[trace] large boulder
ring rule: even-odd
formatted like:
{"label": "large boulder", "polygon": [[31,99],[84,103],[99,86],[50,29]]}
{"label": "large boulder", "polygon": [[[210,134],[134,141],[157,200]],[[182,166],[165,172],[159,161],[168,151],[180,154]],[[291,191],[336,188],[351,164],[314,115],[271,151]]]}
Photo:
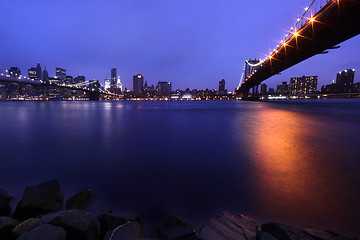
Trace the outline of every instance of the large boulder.
{"label": "large boulder", "polygon": [[144,234],[141,227],[140,223],[135,221],[131,221],[133,222],[128,222],[116,228],[112,231],[108,231],[104,238],[104,240],[133,240],[144,239]]}
{"label": "large boulder", "polygon": [[113,211],[109,209],[106,209],[101,211],[98,217],[99,223],[100,223],[100,227],[101,237],[103,237],[104,236],[106,232],[111,231],[129,221],[139,221],[139,217],[138,215],[134,213],[117,211]]}
{"label": "large boulder", "polygon": [[28,219],[23,222],[22,222],[18,225],[12,230],[15,234],[20,235],[22,235],[24,233],[29,232],[38,226],[38,224],[40,220],[39,218],[31,218],[29,219]]}
{"label": "large boulder", "polygon": [[275,223],[266,223],[261,226],[261,230],[269,233],[274,237],[277,239],[286,240],[304,239],[314,239],[309,236],[305,235],[301,230],[291,226],[283,224]]}
{"label": "large boulder", "polygon": [[40,217],[41,215],[56,211],[62,206],[63,200],[63,195],[60,190],[60,184],[55,180],[51,180],[51,181],[32,186],[26,188],[21,199],[17,205],[14,214],[14,218],[22,221],[32,217]]}
{"label": "large boulder", "polygon": [[169,240],[196,239],[196,231],[194,227],[190,224],[185,222],[178,217],[174,216],[162,215],[159,219],[156,228],[157,233],[164,239]]}
{"label": "large boulder", "polygon": [[43,224],[29,232],[23,234],[17,239],[20,240],[66,240],[66,233],[63,228],[56,226],[55,226],[48,224]]}
{"label": "large boulder", "polygon": [[76,209],[84,209],[89,203],[92,197],[92,191],[90,190],[84,190],[80,191],[71,196],[66,202],[66,208],[67,210]]}
{"label": "large boulder", "polygon": [[9,203],[12,198],[8,193],[7,191],[0,189],[0,216],[9,216],[11,213],[11,207]]}
{"label": "large boulder", "polygon": [[256,240],[277,240],[276,238],[271,235],[272,234],[259,230],[261,231],[258,231],[256,236]]}
{"label": "large boulder", "polygon": [[0,239],[9,240],[15,239],[19,236],[12,232],[12,230],[21,222],[19,222],[16,220],[9,217],[0,217]]}
{"label": "large boulder", "polygon": [[246,216],[238,214],[239,215],[235,215],[228,212],[222,212],[217,218],[211,219],[205,224],[203,226],[199,232],[198,237],[199,239],[208,240],[247,240],[256,238],[257,231],[259,227],[256,220]]}
{"label": "large boulder", "polygon": [[45,224],[45,223],[63,227],[67,234],[67,240],[98,240],[98,230],[94,220],[90,213],[86,212],[82,210],[65,210],[60,212],[55,213],[51,213],[43,216],[40,220],[39,224]]}

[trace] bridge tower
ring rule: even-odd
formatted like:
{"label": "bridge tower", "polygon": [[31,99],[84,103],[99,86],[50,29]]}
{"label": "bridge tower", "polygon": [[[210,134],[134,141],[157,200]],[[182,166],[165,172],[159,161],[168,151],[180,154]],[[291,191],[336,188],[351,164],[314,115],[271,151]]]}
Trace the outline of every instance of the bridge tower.
{"label": "bridge tower", "polygon": [[92,101],[99,101],[100,97],[100,85],[99,81],[96,81],[89,83],[89,100]]}
{"label": "bridge tower", "polygon": [[[257,59],[255,58],[254,60],[250,59],[245,61],[244,69],[241,80],[240,79],[239,87],[237,90],[236,88],[236,93],[238,96],[247,97],[249,94],[250,89],[244,89],[243,87],[242,91],[238,91],[242,83],[248,79],[248,77],[258,69],[260,68],[262,62],[261,59]],[[253,95],[257,94],[258,90],[258,86],[256,86],[256,90],[254,87],[253,90]]]}

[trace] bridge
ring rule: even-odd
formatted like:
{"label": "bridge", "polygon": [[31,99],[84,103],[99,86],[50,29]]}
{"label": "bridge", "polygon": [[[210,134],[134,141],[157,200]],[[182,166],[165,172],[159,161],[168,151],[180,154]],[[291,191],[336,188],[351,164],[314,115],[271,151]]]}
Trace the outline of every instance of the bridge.
{"label": "bridge", "polygon": [[315,55],[326,53],[328,49],[339,48],[338,44],[355,36],[360,33],[360,0],[327,0],[322,7],[322,0],[313,0],[302,15],[281,42],[276,47],[269,56],[264,59],[247,60],[245,63],[243,74],[236,92],[236,96],[248,97],[250,88],[257,88],[261,82],[282,71]]}
{"label": "bridge", "polygon": [[[64,89],[66,93],[65,95],[69,97],[74,94],[82,93],[86,95],[86,99],[94,101],[98,101],[101,96],[107,96],[111,98],[116,98],[121,97],[118,95],[105,90],[101,89],[102,85],[99,81],[95,80],[89,81],[73,84],[64,84],[53,83],[49,81],[36,80],[30,79],[24,76],[15,76],[17,77],[10,76],[7,70],[0,70],[0,83],[8,84],[7,86],[19,88],[15,90],[19,90],[30,86],[34,88],[34,92],[40,95],[44,96],[45,99],[56,99],[56,95],[60,92],[64,93]],[[7,94],[5,89],[5,95],[10,95],[8,92]]]}

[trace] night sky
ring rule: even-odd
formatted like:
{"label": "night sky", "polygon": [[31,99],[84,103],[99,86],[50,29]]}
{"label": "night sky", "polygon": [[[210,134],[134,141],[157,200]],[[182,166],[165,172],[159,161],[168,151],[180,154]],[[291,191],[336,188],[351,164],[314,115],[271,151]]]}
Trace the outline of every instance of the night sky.
{"label": "night sky", "polygon": [[[238,85],[242,72],[245,59],[264,57],[274,48],[303,12],[311,0],[264,0],[250,1],[228,0],[126,0],[108,1],[75,0],[53,1],[35,0],[31,1],[21,0],[1,0],[0,5],[1,9],[0,20],[0,69],[7,69],[12,66],[18,66],[24,75],[27,75],[27,69],[36,65],[39,60],[42,67],[46,66],[50,76],[55,76],[55,67],[64,67],[67,71],[67,75],[84,75],[88,79],[103,80],[110,75],[110,69],[115,66],[125,87],[132,90],[132,75],[141,73],[150,85],[162,81],[171,81],[174,89],[193,89],[218,88],[218,81],[224,77],[228,91],[233,91]],[[319,75],[318,88],[334,79],[337,73],[347,68],[360,69],[360,35],[341,44],[340,49],[332,50],[327,54],[316,56],[285,71],[281,74],[266,80],[267,86],[274,87],[284,81],[289,81],[290,77],[306,75]],[[360,74],[356,71],[355,82],[360,81]]]}

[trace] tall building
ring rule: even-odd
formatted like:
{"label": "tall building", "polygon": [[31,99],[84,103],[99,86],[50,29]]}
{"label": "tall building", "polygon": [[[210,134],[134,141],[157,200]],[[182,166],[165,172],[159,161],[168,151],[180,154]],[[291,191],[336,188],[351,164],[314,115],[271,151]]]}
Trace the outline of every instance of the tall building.
{"label": "tall building", "polygon": [[49,77],[48,72],[46,69],[46,67],[44,67],[43,74],[43,80],[44,82],[48,82],[49,81]]}
{"label": "tall building", "polygon": [[157,92],[159,96],[168,97],[171,95],[171,82],[158,82],[157,86],[156,87]]}
{"label": "tall building", "polygon": [[68,75],[67,77],[66,75],[65,82],[67,84],[73,84],[73,77]]}
{"label": "tall building", "polygon": [[81,83],[85,82],[85,77],[80,75],[76,77],[75,77],[73,81],[74,81],[74,84]]}
{"label": "tall building", "polygon": [[120,77],[119,75],[117,80],[117,84],[116,88],[117,88],[116,92],[117,94],[121,94],[122,90],[122,86],[120,78]]}
{"label": "tall building", "polygon": [[288,86],[287,82],[282,82],[282,84],[281,85],[277,85],[277,94],[286,95],[290,94],[289,93],[289,84]]}
{"label": "tall building", "polygon": [[290,82],[289,91],[291,95],[296,95],[315,94],[317,90],[317,88],[318,76],[303,76],[301,77],[295,77],[290,79]]}
{"label": "tall building", "polygon": [[136,75],[134,75],[133,78],[133,92],[136,93],[141,93],[143,89],[144,77],[140,74]]}
{"label": "tall building", "polygon": [[36,68],[37,80],[42,80],[42,73],[40,64],[39,61]]}
{"label": "tall building", "polygon": [[42,76],[41,67],[39,63],[38,62],[37,67],[35,67],[28,69],[28,78],[34,80],[42,80]]}
{"label": "tall building", "polygon": [[105,82],[105,90],[108,91],[110,90],[110,78],[106,78],[104,82]]}
{"label": "tall building", "polygon": [[11,78],[12,77],[20,77],[21,73],[20,69],[17,67],[10,67],[10,70],[9,68],[8,72]]}
{"label": "tall building", "polygon": [[112,68],[111,70],[111,74],[110,89],[111,92],[115,93],[117,85],[117,81],[116,77],[117,73],[117,69],[116,68]]}
{"label": "tall building", "polygon": [[261,83],[261,95],[266,95],[267,93],[267,86],[264,82],[262,85]]}
{"label": "tall building", "polygon": [[353,84],[354,80],[355,70],[353,69],[347,69],[343,71],[338,73],[337,75],[336,82],[336,91],[339,93],[348,93],[352,91]]}
{"label": "tall building", "polygon": [[225,81],[223,78],[220,82],[219,80],[219,89],[218,93],[221,94],[227,94],[227,91],[225,89]]}
{"label": "tall building", "polygon": [[60,79],[61,82],[65,82],[66,78],[66,70],[62,68],[56,68],[56,76],[59,80]]}

